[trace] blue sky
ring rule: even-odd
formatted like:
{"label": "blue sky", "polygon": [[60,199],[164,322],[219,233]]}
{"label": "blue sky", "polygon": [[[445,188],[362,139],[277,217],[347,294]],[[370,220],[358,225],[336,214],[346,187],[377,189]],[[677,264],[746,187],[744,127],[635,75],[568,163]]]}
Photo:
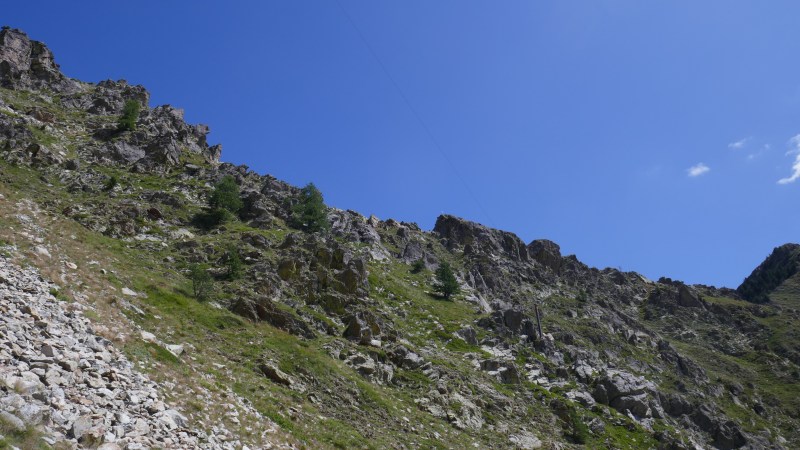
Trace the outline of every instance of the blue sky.
{"label": "blue sky", "polygon": [[778,244],[798,241],[800,186],[800,111],[800,3],[787,1],[476,1],[284,1],[244,2],[124,2],[13,2],[4,6],[3,21],[48,44],[67,75],[90,81],[122,78],[149,88],[153,105],[167,103],[186,109],[187,120],[211,125],[210,141],[224,144],[223,159],[301,185],[313,180],[331,206],[417,223],[429,230],[439,213],[450,213],[516,233],[523,239],[550,238],[590,265],[635,270],[651,278],[666,276],[689,282],[735,286]]}

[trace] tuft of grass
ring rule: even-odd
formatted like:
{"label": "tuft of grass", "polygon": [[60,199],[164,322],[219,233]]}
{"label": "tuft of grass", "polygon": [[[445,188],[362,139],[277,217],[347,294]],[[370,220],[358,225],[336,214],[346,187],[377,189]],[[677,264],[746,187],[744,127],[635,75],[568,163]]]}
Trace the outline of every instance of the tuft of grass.
{"label": "tuft of grass", "polygon": [[35,450],[47,450],[52,449],[42,439],[42,433],[34,427],[27,427],[22,431],[18,430],[12,425],[0,419],[0,446],[0,450],[19,448]]}
{"label": "tuft of grass", "polygon": [[135,359],[142,361],[146,361],[150,360],[173,365],[177,365],[181,364],[181,360],[164,348],[154,343],[137,341],[139,342],[132,342],[125,346],[125,350],[127,354]]}
{"label": "tuft of grass", "polygon": [[49,291],[50,294],[58,300],[64,302],[70,302],[71,300],[69,297],[58,289],[52,287]]}
{"label": "tuft of grass", "polygon": [[43,130],[31,125],[26,126],[32,134],[35,141],[39,144],[43,146],[49,146],[54,144],[59,141],[53,136],[49,134]]}

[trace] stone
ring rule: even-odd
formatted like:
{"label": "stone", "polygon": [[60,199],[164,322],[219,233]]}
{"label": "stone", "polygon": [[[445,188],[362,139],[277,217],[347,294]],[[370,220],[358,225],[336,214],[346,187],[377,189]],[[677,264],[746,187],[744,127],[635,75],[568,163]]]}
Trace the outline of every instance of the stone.
{"label": "stone", "polygon": [[126,287],[123,287],[121,291],[123,295],[129,296],[136,297],[140,296],[140,294]]}
{"label": "stone", "polygon": [[678,288],[678,304],[679,306],[695,308],[704,308],[705,304],[702,299],[697,293],[697,292],[687,286],[683,284]]}
{"label": "stone", "polygon": [[470,345],[478,345],[477,334],[473,327],[468,326],[461,329],[456,332],[456,336],[463,340]]}
{"label": "stone", "polygon": [[373,339],[378,338],[381,333],[381,328],[377,318],[371,312],[362,311],[349,316],[344,322],[348,324],[342,336],[349,339],[354,340],[366,345]]}
{"label": "stone", "polygon": [[556,272],[560,270],[562,263],[562,257],[560,251],[560,247],[554,242],[547,240],[533,240],[528,246],[528,252],[535,261]]}
{"label": "stone", "polygon": [[387,352],[392,362],[401,368],[413,370],[421,367],[424,363],[424,359],[416,353],[408,349],[404,345],[399,345]]}
{"label": "stone", "polygon": [[54,357],[55,355],[55,351],[53,347],[51,345],[47,344],[43,344],[40,350],[42,354],[48,357]]}
{"label": "stone", "polygon": [[587,408],[590,408],[595,405],[595,400],[592,395],[587,392],[583,391],[571,391],[566,394],[567,398],[580,404]]}
{"label": "stone", "polygon": [[31,39],[21,30],[9,28],[5,28],[0,31],[0,85],[7,88],[22,89],[29,89],[46,88],[57,92],[68,93],[79,91],[81,87],[79,83],[64,76],[55,62],[52,52],[42,43]]}
{"label": "stone", "polygon": [[186,417],[181,414],[176,410],[172,409],[168,409],[163,412],[163,416],[170,417],[172,421],[176,424],[177,427],[184,428],[188,427],[188,421]]}
{"label": "stone", "polygon": [[235,300],[229,308],[237,314],[255,321],[261,321],[266,322],[277,328],[288,332],[294,335],[309,338],[313,338],[317,335],[306,323],[290,313],[278,307],[273,300],[264,296],[254,298],[244,297]]}
{"label": "stone", "polygon": [[527,248],[521,239],[512,233],[494,229],[450,215],[440,215],[437,220],[433,231],[441,237],[448,249],[463,248],[464,252],[503,255],[514,261],[528,261],[529,257]]}
{"label": "stone", "polygon": [[149,332],[145,331],[141,331],[140,334],[142,340],[149,343],[156,343],[159,341],[158,340],[155,335]]}
{"label": "stone", "polygon": [[482,360],[480,364],[481,370],[484,370],[497,377],[500,382],[506,384],[519,384],[521,381],[519,372],[514,363],[510,361],[505,361],[493,359]]}
{"label": "stone", "polygon": [[543,444],[542,444],[541,440],[531,433],[526,431],[523,431],[509,436],[509,441],[513,444],[515,448],[522,450],[531,450],[541,448]]}
{"label": "stone", "polygon": [[94,422],[91,416],[83,415],[73,422],[70,432],[71,436],[80,441],[83,436],[94,426]]}
{"label": "stone", "polygon": [[621,370],[607,370],[597,381],[595,399],[601,403],[608,403],[619,397],[626,396],[633,396],[647,392],[655,392],[655,386],[650,382],[642,378]]}
{"label": "stone", "polygon": [[636,395],[625,395],[616,397],[610,401],[610,406],[622,412],[628,411],[637,418],[648,418],[652,417],[652,411],[649,405],[648,395],[644,393]]}
{"label": "stone", "polygon": [[165,346],[166,349],[175,356],[178,357],[182,355],[184,351],[185,350],[183,345],[175,344],[169,344]]}
{"label": "stone", "polygon": [[259,369],[262,373],[264,375],[271,380],[276,383],[288,386],[292,385],[292,380],[290,376],[280,370],[274,362],[266,362],[259,365]]}

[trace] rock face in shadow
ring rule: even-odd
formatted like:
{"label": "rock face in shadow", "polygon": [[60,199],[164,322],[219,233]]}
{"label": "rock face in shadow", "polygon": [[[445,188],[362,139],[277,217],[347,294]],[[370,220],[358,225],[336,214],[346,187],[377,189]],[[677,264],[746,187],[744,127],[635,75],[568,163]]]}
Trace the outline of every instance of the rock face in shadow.
{"label": "rock face in shadow", "polygon": [[790,278],[797,274],[800,266],[800,245],[791,243],[776,247],[773,251],[743,282],[736,290],[746,300],[756,303],[765,303],[769,301],[769,294]]}

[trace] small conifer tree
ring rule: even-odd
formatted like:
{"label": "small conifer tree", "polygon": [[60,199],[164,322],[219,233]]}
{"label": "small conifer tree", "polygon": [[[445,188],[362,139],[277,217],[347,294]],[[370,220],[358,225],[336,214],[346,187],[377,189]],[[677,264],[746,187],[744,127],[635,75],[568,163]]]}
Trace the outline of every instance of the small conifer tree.
{"label": "small conifer tree", "polygon": [[450,299],[454,295],[458,294],[459,290],[459,285],[452,269],[449,263],[442,261],[436,271],[436,281],[433,288],[446,299]]}
{"label": "small conifer tree", "polygon": [[327,211],[322,194],[313,183],[310,183],[301,189],[300,200],[292,209],[291,225],[296,228],[309,232],[314,232],[327,229],[329,225],[327,218]]}
{"label": "small conifer tree", "polygon": [[230,245],[227,249],[226,253],[226,257],[225,264],[227,269],[227,273],[228,279],[232,280],[236,280],[242,277],[243,273],[243,265],[239,253],[239,249],[234,245]]}
{"label": "small conifer tree", "polygon": [[207,266],[199,264],[195,264],[190,267],[189,277],[192,283],[193,295],[199,301],[207,300],[210,296],[213,288],[213,281],[211,276],[207,270]]}
{"label": "small conifer tree", "polygon": [[139,102],[135,100],[127,100],[124,105],[122,114],[118,120],[118,131],[134,131],[140,114],[141,106]]}
{"label": "small conifer tree", "polygon": [[239,187],[235,180],[232,176],[225,176],[222,180],[215,185],[214,189],[209,198],[208,203],[209,209],[195,216],[195,223],[199,226],[203,228],[209,229],[226,222],[232,219],[237,212],[243,207],[243,202],[240,197],[240,192]]}
{"label": "small conifer tree", "polygon": [[119,183],[119,178],[115,175],[111,175],[107,180],[105,184],[104,189],[106,191],[110,191],[114,190]]}

